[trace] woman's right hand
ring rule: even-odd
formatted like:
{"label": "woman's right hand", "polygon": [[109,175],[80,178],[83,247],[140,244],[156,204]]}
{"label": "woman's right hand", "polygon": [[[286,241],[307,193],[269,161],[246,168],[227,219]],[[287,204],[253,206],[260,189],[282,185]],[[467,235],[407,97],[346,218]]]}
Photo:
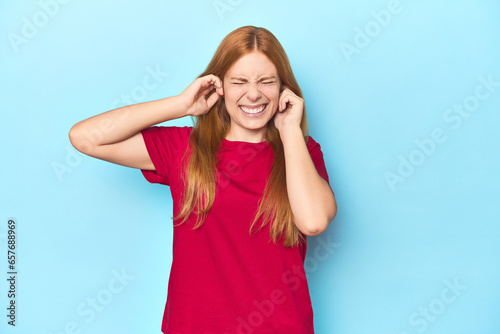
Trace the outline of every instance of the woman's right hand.
{"label": "woman's right hand", "polygon": [[[210,74],[205,76],[198,78],[183,91],[179,96],[185,105],[187,115],[194,116],[199,116],[207,113],[223,94],[222,82],[220,78],[214,75]],[[207,100],[206,97],[212,90],[215,90],[211,96]]]}

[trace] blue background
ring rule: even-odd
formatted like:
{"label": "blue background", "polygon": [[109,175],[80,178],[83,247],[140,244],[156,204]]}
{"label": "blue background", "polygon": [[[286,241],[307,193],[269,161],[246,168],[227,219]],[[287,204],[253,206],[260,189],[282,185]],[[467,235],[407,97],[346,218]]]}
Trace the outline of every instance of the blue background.
{"label": "blue background", "polygon": [[[132,104],[179,94],[204,70],[219,43],[231,31],[243,25],[263,26],[275,34],[285,48],[305,97],[310,133],[320,143],[338,205],[338,214],[325,233],[309,238],[306,266],[317,334],[500,333],[500,195],[499,113],[500,103],[500,1],[428,1],[250,1],[246,0],[196,1],[71,1],[55,6],[56,0],[0,2],[0,27],[1,189],[0,266],[6,274],[7,219],[14,218],[18,223],[17,268],[18,272],[17,327],[6,325],[7,281],[1,279],[1,333],[160,333],[171,260],[172,234],[172,205],[169,187],[148,184],[139,171],[85,156],[72,148],[67,135],[73,123],[129,103],[122,97],[129,94]],[[142,84],[150,70],[158,73],[154,86]],[[193,125],[190,117],[167,122],[172,125]],[[121,285],[114,281],[118,272],[128,276]],[[90,311],[91,300],[96,298],[100,311]]]}

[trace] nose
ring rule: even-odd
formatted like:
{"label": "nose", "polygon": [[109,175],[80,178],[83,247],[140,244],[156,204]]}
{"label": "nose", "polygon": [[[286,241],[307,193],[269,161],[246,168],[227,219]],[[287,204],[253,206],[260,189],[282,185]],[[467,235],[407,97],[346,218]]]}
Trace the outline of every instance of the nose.
{"label": "nose", "polygon": [[258,83],[249,83],[248,86],[247,95],[250,101],[257,101],[261,96],[260,87]]}

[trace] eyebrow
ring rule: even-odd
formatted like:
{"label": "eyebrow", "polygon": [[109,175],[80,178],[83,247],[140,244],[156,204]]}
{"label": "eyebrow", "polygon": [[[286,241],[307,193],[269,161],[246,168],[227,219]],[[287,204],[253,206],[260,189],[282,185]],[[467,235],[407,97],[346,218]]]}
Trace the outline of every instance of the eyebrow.
{"label": "eyebrow", "polygon": [[[248,81],[249,80],[244,77],[232,77],[229,79],[233,80],[237,80],[241,81],[248,82]],[[266,76],[262,77],[258,80],[260,81],[272,79],[276,79],[276,77],[274,76]]]}

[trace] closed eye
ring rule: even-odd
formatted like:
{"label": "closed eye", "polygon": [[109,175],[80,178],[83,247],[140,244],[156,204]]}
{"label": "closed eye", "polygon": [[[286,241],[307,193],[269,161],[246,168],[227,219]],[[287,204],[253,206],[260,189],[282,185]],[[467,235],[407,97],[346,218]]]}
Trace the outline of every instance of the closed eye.
{"label": "closed eye", "polygon": [[[271,81],[267,82],[261,82],[266,85],[270,85],[275,83],[275,81]],[[246,83],[238,82],[232,82],[233,85],[243,85]]]}

